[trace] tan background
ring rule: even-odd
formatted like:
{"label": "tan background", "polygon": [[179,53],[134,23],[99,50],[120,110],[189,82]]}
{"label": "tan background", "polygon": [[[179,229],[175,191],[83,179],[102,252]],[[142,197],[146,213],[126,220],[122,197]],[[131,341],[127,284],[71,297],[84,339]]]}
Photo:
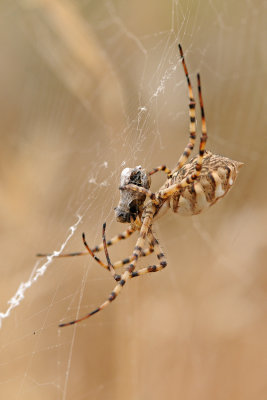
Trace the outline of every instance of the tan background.
{"label": "tan background", "polygon": [[[163,272],[131,281],[117,300],[106,310],[81,324],[59,330],[57,324],[90,312],[106,298],[113,286],[112,278],[89,258],[54,260],[43,275],[25,292],[25,299],[1,322],[0,397],[4,399],[112,399],[263,400],[267,397],[266,378],[266,248],[266,53],[264,25],[264,2],[174,1],[96,1],[2,0],[0,7],[0,117],[1,123],[0,174],[0,239],[1,263],[0,310],[4,313],[21,283],[27,281],[46,260],[36,266],[35,252],[59,250],[80,214],[83,219],[66,247],[67,251],[83,250],[81,234],[85,230],[90,245],[101,241],[101,225],[106,219],[108,237],[123,229],[114,219],[113,210],[118,201],[118,181],[122,166],[142,165],[149,169],[164,162],[173,167],[186,143],[188,132],[187,92],[182,67],[178,62],[177,43],[182,42],[194,87],[196,71],[201,72],[209,136],[208,149],[246,163],[235,186],[227,198],[205,214],[192,218],[183,218],[169,214],[154,227],[168,259],[168,268]],[[135,239],[117,245],[110,253],[113,261],[131,253]],[[165,179],[160,173],[153,181],[154,190]]]}

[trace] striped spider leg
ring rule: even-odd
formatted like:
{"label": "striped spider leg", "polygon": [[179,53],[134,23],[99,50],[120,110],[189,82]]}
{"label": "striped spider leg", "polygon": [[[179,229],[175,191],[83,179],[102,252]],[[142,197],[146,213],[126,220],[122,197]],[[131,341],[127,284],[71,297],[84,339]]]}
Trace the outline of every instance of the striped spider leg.
{"label": "striped spider leg", "polygon": [[[88,253],[104,268],[110,271],[113,277],[117,281],[119,281],[121,277],[120,275],[116,274],[115,269],[120,268],[134,260],[135,257],[132,255],[119,261],[117,261],[113,264],[111,264],[107,248],[107,243],[105,235],[106,223],[104,223],[103,226],[102,236],[103,240],[103,246],[107,260],[107,264],[103,263],[94,253],[93,250],[91,250],[86,241],[85,235],[83,232],[83,241]],[[149,248],[142,250],[141,257],[145,257],[154,252],[154,246],[157,245],[156,253],[157,257],[163,253],[158,251],[159,244],[156,238],[152,235],[152,231],[149,235]],[[139,276],[134,273],[132,277]],[[142,270],[142,274],[144,273]],[[155,271],[150,271],[153,272]]]}
{"label": "striped spider leg", "polygon": [[[136,230],[131,226],[129,226],[126,230],[121,233],[117,235],[116,235],[109,240],[107,242],[107,246],[110,246],[115,244],[122,240],[129,238],[133,233]],[[81,256],[88,255],[88,251],[84,251],[82,252],[77,252],[58,254],[60,255],[56,256],[57,258]],[[99,252],[103,250],[103,243],[101,243],[93,248],[91,251],[94,253]],[[43,257],[52,256],[52,254],[50,253],[39,253],[35,255],[38,257]]]}
{"label": "striped spider leg", "polygon": [[[103,250],[104,248],[103,242],[91,249],[88,245],[85,236],[84,232],[82,235],[83,243],[87,251],[80,252],[64,253],[56,256],[56,258],[65,258],[78,256],[91,255],[100,266],[108,270],[109,270],[109,266],[103,262],[94,254]],[[127,230],[115,236],[111,239],[105,242],[107,247],[117,243],[122,240],[130,237],[135,230],[130,226]],[[133,258],[132,255],[130,258],[126,258],[122,260],[115,262],[113,266],[114,269],[120,268],[125,265],[131,262]],[[142,251],[141,257],[145,257],[154,252],[154,248],[152,246]],[[52,253],[39,253],[35,255],[38,257],[47,257],[52,255]],[[114,274],[114,280],[118,280],[117,276],[118,275]]]}
{"label": "striped spider leg", "polygon": [[[160,264],[141,268],[137,271],[132,272],[130,278],[140,276],[147,273],[160,271],[161,270],[167,266],[167,262],[166,262],[164,254],[162,251],[158,241],[153,234],[151,230],[150,229],[147,236],[148,238],[150,247],[154,252],[154,248],[155,248],[155,252],[157,257],[160,262]],[[103,229],[103,242],[105,254],[109,269],[112,274],[112,275],[116,281],[122,280],[120,275],[116,275],[116,278],[114,277],[115,271],[112,264],[111,264],[109,255],[106,243],[105,232],[106,225],[104,222]],[[134,260],[130,256],[129,260]]]}
{"label": "striped spider leg", "polygon": [[194,147],[196,138],[196,110],[195,112],[196,103],[194,97],[191,83],[186,65],[182,48],[180,44],[178,46],[186,78],[188,87],[189,103],[189,116],[190,120],[189,131],[190,135],[189,136],[189,141],[187,145],[176,166],[172,172],[171,170],[171,175],[172,175],[177,171],[185,164],[189,157]]}
{"label": "striped spider leg", "polygon": [[[107,243],[105,235],[106,223],[104,223],[102,232],[103,246],[105,253],[107,261],[107,264],[103,263],[94,253],[89,247],[87,243],[85,238],[85,234],[83,232],[83,241],[88,253],[98,262],[101,266],[110,271],[113,277],[116,281],[120,280],[120,275],[116,274],[115,269],[121,268],[125,265],[130,263],[135,258],[132,256],[116,262],[112,265],[110,261],[109,255],[107,249]],[[154,246],[150,244],[149,248],[146,249],[142,251],[141,256],[141,257],[145,257],[154,252]]]}
{"label": "striped spider leg", "polygon": [[[200,74],[197,74],[198,90],[201,113],[202,133],[200,139],[199,153],[197,159],[195,167],[195,171],[193,172],[176,184],[174,184],[158,192],[158,196],[161,200],[166,199],[171,196],[178,191],[188,186],[196,180],[199,176],[201,172],[207,139],[207,131],[205,117],[203,102],[201,89]],[[172,174],[173,175],[176,171],[176,167],[172,173]]]}
{"label": "striped spider leg", "polygon": [[176,167],[172,170],[166,167],[166,165],[162,165],[156,168],[149,172],[149,176],[159,171],[163,171],[168,174],[168,178],[172,176],[176,172],[185,164],[189,157],[194,147],[196,138],[196,112],[195,110],[196,104],[193,93],[192,87],[184,57],[182,47],[179,43],[178,47],[180,54],[184,71],[186,78],[188,87],[189,105],[189,116],[190,120],[189,129],[189,141],[186,146],[184,151],[180,157]]}

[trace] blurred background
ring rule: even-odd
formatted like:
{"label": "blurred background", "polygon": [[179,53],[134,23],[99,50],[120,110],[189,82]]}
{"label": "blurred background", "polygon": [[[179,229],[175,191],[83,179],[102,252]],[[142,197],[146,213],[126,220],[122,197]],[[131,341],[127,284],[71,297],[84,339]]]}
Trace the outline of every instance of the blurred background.
{"label": "blurred background", "polygon": [[[2,0],[0,6],[0,114],[1,126],[0,167],[0,240],[1,258],[0,309],[1,315],[0,397],[10,399],[128,399],[239,400],[266,399],[266,291],[267,285],[266,262],[266,149],[266,27],[264,17],[266,2],[237,1],[233,2],[180,0],[136,1]],[[141,165],[149,170],[165,162],[170,168],[175,165],[187,142],[189,125],[187,87],[177,48],[181,42],[196,95],[196,72],[201,73],[209,138],[207,147],[214,152],[245,163],[235,185],[227,197],[201,216],[181,217],[170,213],[156,223],[154,229],[167,257],[169,267],[161,273],[148,275],[130,282],[115,302],[104,311],[78,325],[59,330],[58,324],[86,314],[104,301],[114,286],[111,276],[89,257],[37,259],[35,253],[59,250],[65,246],[64,252],[83,251],[81,235],[84,231],[90,246],[101,242],[102,222],[107,221],[107,236],[111,237],[127,227],[115,222],[113,210],[119,199],[118,185],[121,168]],[[111,248],[110,255],[113,262],[132,253],[136,236]],[[158,173],[153,180],[153,191],[164,182],[165,175]],[[139,261],[140,267],[155,262],[155,256]]]}

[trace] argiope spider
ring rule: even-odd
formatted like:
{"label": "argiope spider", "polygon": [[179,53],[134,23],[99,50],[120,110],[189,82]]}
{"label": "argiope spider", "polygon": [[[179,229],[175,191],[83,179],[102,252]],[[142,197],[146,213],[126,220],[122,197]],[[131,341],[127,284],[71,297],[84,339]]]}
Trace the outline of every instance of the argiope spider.
{"label": "argiope spider", "polygon": [[[188,143],[175,168],[171,170],[164,165],[158,167],[148,172],[140,166],[133,168],[126,168],[122,171],[120,181],[120,199],[119,204],[115,211],[117,221],[131,224],[125,231],[106,242],[105,235],[105,223],[103,227],[103,243],[90,250],[83,233],[83,241],[87,251],[59,255],[65,257],[89,254],[103,267],[110,271],[114,279],[118,282],[106,301],[95,310],[76,320],[58,325],[62,327],[71,325],[84,320],[102,310],[116,298],[129,279],[148,273],[160,271],[168,265],[159,243],[152,231],[153,221],[169,209],[181,215],[194,215],[200,213],[226,195],[235,181],[240,168],[244,164],[225,157],[217,155],[205,150],[207,134],[200,80],[200,75],[197,73],[198,91],[201,114],[201,127],[202,133],[200,139],[199,154],[187,163],[189,157],[194,147],[196,135],[195,101],[190,80],[185,62],[182,47],[178,45],[188,86],[189,100],[190,134]],[[127,258],[116,262],[112,265],[109,258],[107,247],[129,237],[135,231],[139,232],[137,241],[131,256]],[[159,171],[164,171],[167,175],[167,180],[156,193],[150,192],[151,175]],[[139,258],[150,254],[155,251],[159,264],[141,268],[135,271],[136,265]],[[106,265],[94,254],[104,249],[107,261]],[[115,270],[129,263],[121,275],[116,274]],[[144,249],[145,241],[148,242],[149,247]],[[45,254],[38,254],[38,256],[45,256]]]}

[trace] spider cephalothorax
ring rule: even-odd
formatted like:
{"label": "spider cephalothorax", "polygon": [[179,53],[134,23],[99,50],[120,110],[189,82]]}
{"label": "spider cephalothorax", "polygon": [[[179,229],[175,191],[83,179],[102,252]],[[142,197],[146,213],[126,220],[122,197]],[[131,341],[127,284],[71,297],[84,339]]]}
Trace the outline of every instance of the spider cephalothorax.
{"label": "spider cephalothorax", "polygon": [[[167,265],[166,258],[152,229],[153,222],[167,211],[171,210],[177,214],[190,216],[201,213],[221,199],[229,192],[235,181],[242,163],[230,159],[205,150],[207,138],[207,132],[199,74],[197,75],[198,91],[201,114],[201,135],[198,155],[189,161],[189,157],[194,147],[196,138],[196,104],[181,45],[178,45],[188,86],[190,123],[189,128],[189,141],[179,159],[175,168],[170,170],[164,164],[147,172],[139,166],[132,168],[126,168],[122,171],[120,181],[120,199],[119,204],[115,211],[117,221],[131,223],[125,231],[106,242],[105,235],[105,223],[103,227],[103,243],[95,247],[91,250],[87,244],[83,233],[83,241],[87,251],[100,265],[110,271],[117,283],[107,300],[96,309],[81,318],[58,325],[62,327],[71,325],[86,319],[108,306],[118,295],[129,279],[164,269]],[[128,257],[111,264],[108,253],[107,247],[129,237],[134,231],[138,231],[138,237],[132,254]],[[165,183],[154,193],[150,191],[150,176],[159,171],[163,171],[168,175]],[[148,255],[155,251],[158,260],[158,264],[136,269],[137,260]],[[104,249],[108,264],[103,263],[94,253]],[[63,254],[60,256],[72,256],[89,254],[85,252]],[[114,271],[124,266],[127,265],[121,276]]]}
{"label": "spider cephalothorax", "polygon": [[120,179],[120,199],[118,207],[115,208],[115,213],[117,221],[123,223],[127,222],[129,223],[136,220],[137,216],[141,216],[143,209],[143,205],[146,198],[145,194],[134,191],[128,191],[124,190],[125,186],[130,184],[147,189],[150,189],[151,179],[147,172],[140,166],[136,166],[135,168],[126,168],[122,171]]}

